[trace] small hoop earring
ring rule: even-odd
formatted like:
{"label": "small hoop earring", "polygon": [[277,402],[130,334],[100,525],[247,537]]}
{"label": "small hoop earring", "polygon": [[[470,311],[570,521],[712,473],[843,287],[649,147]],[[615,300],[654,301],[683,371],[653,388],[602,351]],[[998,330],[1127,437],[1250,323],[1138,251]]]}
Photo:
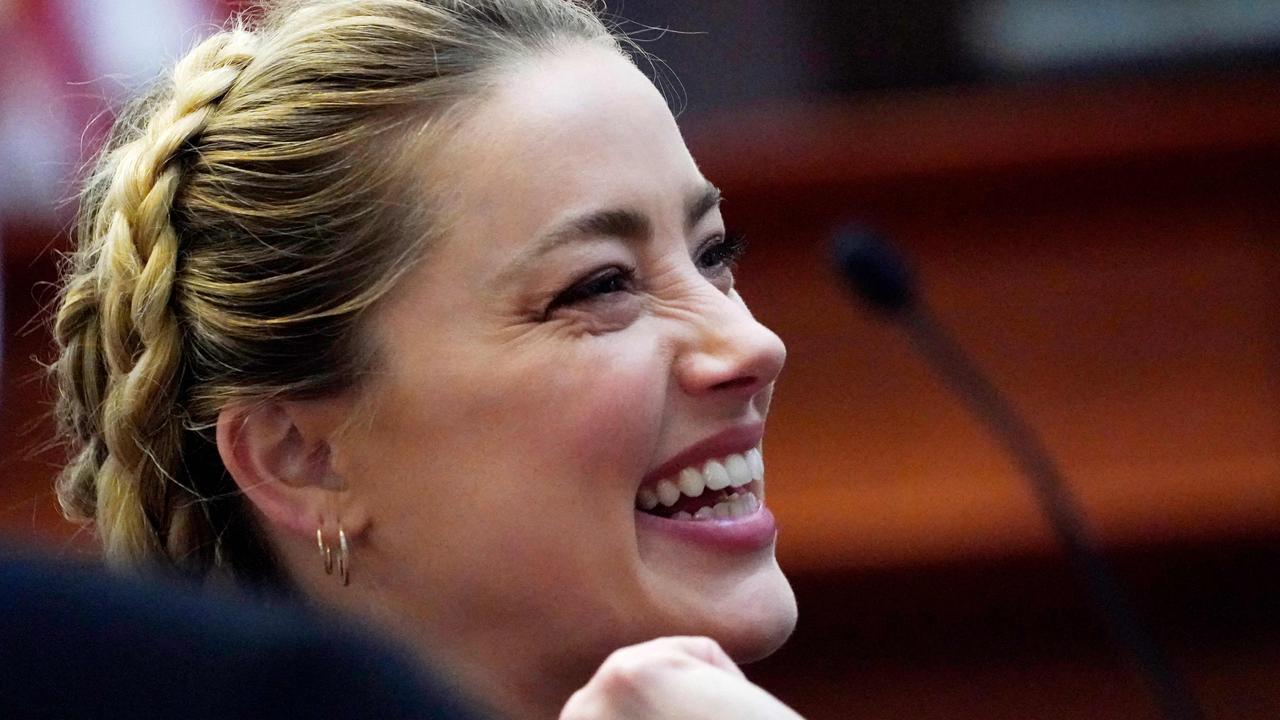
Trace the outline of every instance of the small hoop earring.
{"label": "small hoop earring", "polygon": [[341,583],[344,587],[349,585],[349,550],[347,538],[342,527],[339,526],[338,534],[339,542],[338,567]]}
{"label": "small hoop earring", "polygon": [[317,527],[316,534],[317,544],[324,568],[326,574],[333,575],[334,563],[333,554],[330,546],[324,540],[321,527]]}

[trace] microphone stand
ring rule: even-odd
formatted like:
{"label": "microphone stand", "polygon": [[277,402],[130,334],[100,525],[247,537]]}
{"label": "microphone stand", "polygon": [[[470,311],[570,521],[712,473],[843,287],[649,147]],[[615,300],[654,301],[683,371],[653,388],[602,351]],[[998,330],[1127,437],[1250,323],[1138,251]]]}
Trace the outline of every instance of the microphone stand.
{"label": "microphone stand", "polygon": [[1131,656],[1167,720],[1203,720],[1204,714],[1189,687],[1140,618],[1119,581],[1090,535],[1083,513],[1064,476],[1032,427],[1022,419],[992,381],[982,372],[916,293],[906,265],[880,238],[865,229],[849,228],[836,235],[836,258],[839,270],[863,300],[899,325],[917,352],[1011,455],[1020,471],[1030,482],[1040,508],[1062,544],[1071,564],[1083,578],[1091,597],[1116,641]]}

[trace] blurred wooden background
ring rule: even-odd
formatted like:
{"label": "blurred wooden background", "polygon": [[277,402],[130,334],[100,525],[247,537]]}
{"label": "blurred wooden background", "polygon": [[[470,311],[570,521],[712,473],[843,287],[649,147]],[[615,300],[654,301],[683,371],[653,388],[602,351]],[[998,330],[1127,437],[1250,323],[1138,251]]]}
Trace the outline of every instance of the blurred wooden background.
{"label": "blurred wooden background", "polygon": [[726,189],[726,217],[749,237],[742,290],[758,315],[788,342],[790,354],[767,441],[769,496],[781,523],[780,553],[800,593],[801,625],[791,645],[753,671],[755,677],[813,718],[1156,718],[1141,682],[1112,646],[1035,507],[1029,489],[992,442],[889,327],[853,304],[829,270],[828,239],[835,225],[856,220],[882,230],[913,259],[931,303],[1057,452],[1095,527],[1157,633],[1188,673],[1213,718],[1280,718],[1280,235],[1280,77],[1266,73],[903,93],[858,103],[785,105],[732,114],[691,129],[690,141],[707,174]]}
{"label": "blurred wooden background", "polygon": [[[1162,80],[1121,80],[892,93],[859,102],[789,102],[703,115],[685,129],[707,176],[723,187],[729,224],[746,232],[751,248],[740,277],[752,309],[787,341],[791,353],[767,439],[769,498],[781,522],[780,554],[801,600],[801,626],[787,649],[750,670],[754,677],[810,718],[1156,718],[1143,687],[1112,646],[1037,512],[1029,492],[1002,454],[910,352],[899,335],[852,304],[827,267],[827,239],[834,225],[855,220],[883,230],[912,258],[933,306],[1047,438],[1147,617],[1194,683],[1214,719],[1280,718],[1280,196],[1280,74],[1256,72]],[[5,226],[6,343],[0,433],[0,533],[56,550],[91,553],[91,545],[58,517],[49,487],[59,453],[47,450],[49,395],[35,359],[50,356],[39,304],[48,298],[60,228],[27,222]]]}

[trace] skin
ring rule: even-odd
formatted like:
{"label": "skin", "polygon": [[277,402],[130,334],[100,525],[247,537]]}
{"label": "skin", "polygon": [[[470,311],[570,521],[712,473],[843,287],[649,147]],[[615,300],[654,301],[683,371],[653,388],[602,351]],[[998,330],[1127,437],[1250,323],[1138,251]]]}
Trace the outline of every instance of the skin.
{"label": "skin", "polygon": [[[370,319],[370,334],[383,352],[378,370],[351,397],[229,408],[219,420],[219,444],[228,467],[256,506],[273,542],[306,594],[377,621],[455,671],[462,686],[512,717],[552,718],[613,650],[669,634],[710,636],[740,663],[775,651],[794,628],[796,609],[790,587],[775,561],[773,546],[727,553],[636,526],[634,504],[641,478],[680,451],[731,426],[762,422],[786,352],[779,338],[753,318],[734,289],[723,246],[724,224],[717,206],[688,223],[687,208],[708,189],[659,93],[641,73],[612,50],[576,44],[511,66],[430,164],[431,176],[450,178],[446,196],[424,180],[423,197],[442,198],[451,220],[445,235]],[[585,212],[626,209],[646,220],[640,232],[597,232],[534,254],[551,231]],[[352,582],[345,588],[323,573],[314,534],[321,525],[332,540],[339,522],[352,543]],[[593,292],[556,303],[586,278],[594,280]]]}

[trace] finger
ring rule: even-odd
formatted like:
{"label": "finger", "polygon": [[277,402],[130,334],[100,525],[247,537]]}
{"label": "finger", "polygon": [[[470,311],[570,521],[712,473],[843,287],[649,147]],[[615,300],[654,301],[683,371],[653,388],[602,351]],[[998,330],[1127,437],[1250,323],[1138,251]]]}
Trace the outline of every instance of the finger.
{"label": "finger", "polygon": [[564,705],[558,720],[588,720],[606,717],[611,713],[606,710],[600,691],[594,684],[588,684],[574,693]]}
{"label": "finger", "polygon": [[656,649],[679,652],[699,660],[739,678],[745,677],[741,670],[728,654],[721,647],[716,641],[708,637],[694,636],[674,636],[658,639],[644,644]]}

